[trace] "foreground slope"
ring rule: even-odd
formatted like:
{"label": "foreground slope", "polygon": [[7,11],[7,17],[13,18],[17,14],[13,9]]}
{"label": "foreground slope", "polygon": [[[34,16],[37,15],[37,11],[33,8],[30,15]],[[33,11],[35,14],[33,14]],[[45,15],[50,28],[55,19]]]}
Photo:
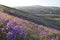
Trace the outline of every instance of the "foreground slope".
{"label": "foreground slope", "polygon": [[[58,35],[60,35],[60,31],[52,28],[49,28],[42,25],[39,25],[34,23],[26,20],[23,20],[23,19],[12,16],[7,14],[7,13],[0,12],[0,19],[1,21],[5,22],[6,20],[12,20],[13,22],[16,22],[16,25],[20,25],[20,27],[24,28],[25,30],[27,30],[28,33],[30,33],[30,36],[27,37],[31,38],[31,40],[33,40],[34,39],[35,40],[35,38],[38,38],[38,39],[36,39],[36,40],[48,40],[49,38],[47,39],[47,37],[52,36],[52,37],[56,37],[58,39],[59,36]],[[56,35],[56,36],[53,36],[53,35]],[[8,22],[7,24],[10,23]],[[33,38],[31,38],[32,36]],[[45,38],[43,39],[43,38]],[[11,22],[11,21],[10,21]],[[11,25],[11,24],[10,25]],[[42,33],[42,34],[41,34]],[[1,35],[1,34],[0,34]],[[51,39],[51,38],[50,38]]]}
{"label": "foreground slope", "polygon": [[[8,11],[6,12],[6,11],[4,11],[5,10],[5,8],[3,8],[4,10],[1,9],[0,7],[1,11],[0,11],[0,34],[1,36],[0,37],[1,40],[5,40],[6,39],[6,40],[9,40],[10,39],[10,40],[16,40],[19,39],[19,40],[52,40],[53,39],[55,40],[56,39],[56,40],[60,40],[60,30],[54,29],[54,28],[50,28],[50,27],[48,27],[41,24],[40,25],[30,21],[29,21],[22,18],[18,18],[18,17],[12,16],[12,14],[15,12],[17,14],[15,11],[11,11],[12,9],[10,9],[10,12]],[[4,30],[1,32],[1,29],[3,29],[4,28]],[[12,34],[15,34],[15,33],[17,34],[17,36],[16,35],[12,35]],[[25,16],[23,15],[23,17],[26,17],[27,14]],[[11,35],[8,35],[8,34],[12,33]],[[16,37],[11,37],[11,36],[16,36]],[[19,15],[21,17],[20,15],[22,15],[23,13]],[[6,37],[6,34],[7,34],[7,37]],[[19,33],[21,33],[21,35]],[[4,36],[2,36],[4,34]],[[13,31],[13,32],[10,32]],[[13,39],[16,38],[16,39]],[[11,14],[11,13],[13,13]],[[24,30],[26,30],[24,31]],[[26,33],[26,32],[28,32]],[[2,34],[2,33],[4,33]],[[23,35],[23,34],[25,34]],[[18,36],[18,35],[20,35]],[[26,35],[24,36],[24,35]],[[20,36],[22,36],[20,37]],[[8,8],[7,8],[8,9]],[[19,12],[20,13],[20,12]],[[9,14],[10,14],[10,15]],[[19,32],[18,32],[19,31]],[[17,33],[16,32],[17,32]],[[17,33],[18,33],[18,34]],[[6,38],[7,38],[7,39]]]}

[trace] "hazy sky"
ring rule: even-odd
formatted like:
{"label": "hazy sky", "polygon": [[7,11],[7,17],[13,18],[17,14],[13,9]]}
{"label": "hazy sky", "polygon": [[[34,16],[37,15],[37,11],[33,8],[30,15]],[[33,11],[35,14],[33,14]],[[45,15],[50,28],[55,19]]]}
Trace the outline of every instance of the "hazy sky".
{"label": "hazy sky", "polygon": [[60,0],[0,0],[0,4],[1,4],[12,7],[17,6],[29,6],[36,5],[49,6],[56,6],[60,7]]}

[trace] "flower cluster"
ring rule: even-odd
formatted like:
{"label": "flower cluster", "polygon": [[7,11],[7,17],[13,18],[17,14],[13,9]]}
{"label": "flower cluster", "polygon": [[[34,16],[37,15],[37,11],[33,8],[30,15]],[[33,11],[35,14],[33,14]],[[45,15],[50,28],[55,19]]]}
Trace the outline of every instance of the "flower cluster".
{"label": "flower cluster", "polygon": [[[21,21],[20,19],[18,23],[13,20],[9,19],[0,18],[0,40],[56,40],[60,40],[59,38],[60,36],[54,37],[56,36],[51,36],[51,38],[49,34],[48,36],[48,30],[46,30],[42,27],[44,26],[37,26],[39,25],[29,21],[24,21],[24,19],[22,23],[22,19]],[[52,35],[53,35],[53,34],[52,33]],[[41,36],[42,36],[42,37],[41,38]],[[57,37],[58,37],[58,38],[57,39]],[[46,39],[44,39],[44,38],[45,38]]]}
{"label": "flower cluster", "polygon": [[[1,32],[0,32],[1,37],[3,37],[2,35],[3,35],[3,32],[5,34],[5,40],[7,38],[7,40],[20,40],[22,37],[23,39],[26,38],[27,35],[27,30],[23,28],[22,28],[23,26],[17,25],[15,21],[7,19],[4,20],[4,23],[6,23],[6,25],[4,27],[0,28],[1,30],[0,30]],[[3,23],[3,19],[1,19],[2,23]],[[1,38],[1,40],[4,40],[3,38]],[[4,24],[3,24],[4,25]],[[2,34],[2,35],[1,34]]]}

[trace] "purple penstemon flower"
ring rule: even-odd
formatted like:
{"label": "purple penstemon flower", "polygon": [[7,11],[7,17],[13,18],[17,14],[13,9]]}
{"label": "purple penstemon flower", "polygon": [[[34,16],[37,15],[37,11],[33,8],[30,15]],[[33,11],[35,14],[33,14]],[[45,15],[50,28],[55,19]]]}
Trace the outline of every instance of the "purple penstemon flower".
{"label": "purple penstemon flower", "polygon": [[[27,34],[25,29],[22,28],[18,26],[16,26],[12,28],[10,32],[7,33],[7,36],[8,40],[12,39],[11,38],[15,40],[16,40],[16,35],[18,35],[18,39],[20,39],[22,37],[26,37],[26,33]],[[11,37],[10,38],[10,36],[11,36]]]}
{"label": "purple penstemon flower", "polygon": [[7,35],[7,39],[10,40],[16,40],[16,34],[15,36],[13,32],[8,32]]}
{"label": "purple penstemon flower", "polygon": [[13,34],[12,32],[8,32],[7,35],[8,38],[11,38]]}
{"label": "purple penstemon flower", "polygon": [[9,21],[9,19],[5,19],[5,23],[8,23]]}
{"label": "purple penstemon flower", "polygon": [[1,28],[2,31],[6,30],[4,29],[6,28]]}
{"label": "purple penstemon flower", "polygon": [[41,30],[40,35],[45,36],[49,35],[48,34],[48,32],[46,31],[42,31]]}
{"label": "purple penstemon flower", "polygon": [[11,20],[7,23],[7,25],[6,26],[10,28],[13,28],[16,24],[16,22]]}

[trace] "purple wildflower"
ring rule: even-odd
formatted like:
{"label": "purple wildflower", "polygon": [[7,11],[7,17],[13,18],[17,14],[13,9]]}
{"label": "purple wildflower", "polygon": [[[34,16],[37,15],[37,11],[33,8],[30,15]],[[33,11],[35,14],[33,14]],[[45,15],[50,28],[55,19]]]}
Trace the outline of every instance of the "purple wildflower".
{"label": "purple wildflower", "polygon": [[5,28],[1,28],[2,32],[6,29]]}
{"label": "purple wildflower", "polygon": [[15,40],[16,37],[15,36],[13,33],[14,32],[8,32],[7,35],[7,39],[10,40]]}
{"label": "purple wildflower", "polygon": [[9,19],[5,19],[5,22],[8,23],[9,21]]}
{"label": "purple wildflower", "polygon": [[16,25],[16,22],[11,20],[7,23],[7,27],[12,28]]}
{"label": "purple wildflower", "polygon": [[45,36],[46,36],[48,35],[47,31],[42,31],[41,30],[40,35]]}

